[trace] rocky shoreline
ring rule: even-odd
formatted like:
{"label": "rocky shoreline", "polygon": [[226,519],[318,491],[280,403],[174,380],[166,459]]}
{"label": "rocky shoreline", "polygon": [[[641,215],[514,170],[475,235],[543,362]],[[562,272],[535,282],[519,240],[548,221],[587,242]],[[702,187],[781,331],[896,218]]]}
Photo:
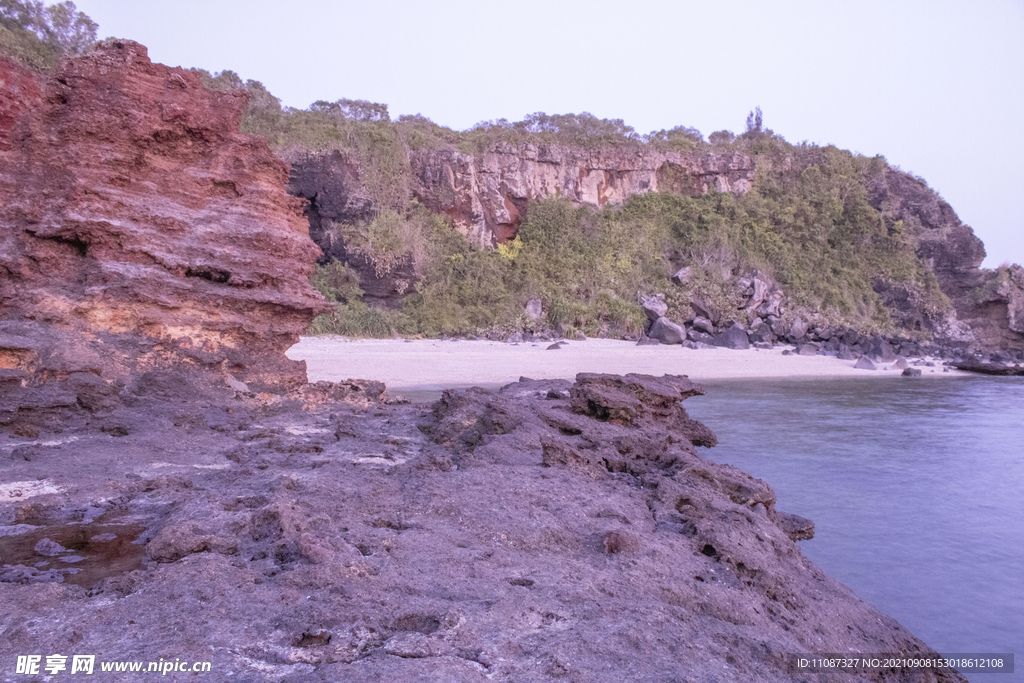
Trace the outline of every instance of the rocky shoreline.
{"label": "rocky shoreline", "polygon": [[[795,542],[813,536],[812,522],[777,510],[771,486],[729,466],[707,462],[696,450],[716,443],[712,429],[690,418],[680,402],[705,390],[684,376],[579,374],[574,382],[519,380],[495,394],[477,389],[450,391],[429,408],[395,401],[379,381],[305,382],[305,365],[284,356],[313,317],[329,308],[306,281],[318,252],[306,233],[297,201],[285,194],[286,168],[261,140],[237,132],[243,97],[204,89],[197,74],[152,63],[141,44],[109,39],[88,55],[65,61],[45,83],[0,59],[5,115],[0,122],[0,379],[0,634],[0,661],[8,672],[19,659],[94,656],[98,670],[114,662],[206,662],[214,679],[301,681],[370,680],[791,681],[791,654],[819,652],[934,654],[926,645],[805,559]],[[866,675],[873,681],[964,681],[958,673],[885,670]],[[808,680],[864,680],[865,675],[813,675]],[[192,672],[173,670],[167,680],[193,680]]]}
{"label": "rocky shoreline", "polygon": [[[542,680],[725,680],[790,681],[789,653],[850,651],[930,654],[928,647],[804,559],[795,541],[813,536],[813,523],[777,510],[771,487],[734,468],[705,461],[694,448],[715,444],[714,433],[688,417],[678,400],[704,392],[684,377],[581,375],[575,382],[522,380],[499,391],[451,390],[432,406],[390,405],[381,384],[317,385],[266,404],[226,387],[199,389],[178,373],[149,374],[106,410],[73,410],[61,417],[62,431],[5,440],[0,591],[8,608],[0,657],[5,662],[36,651],[97,654],[102,661],[171,659],[211,662],[216,672],[246,680]],[[955,681],[959,675],[880,672],[867,681]]]}

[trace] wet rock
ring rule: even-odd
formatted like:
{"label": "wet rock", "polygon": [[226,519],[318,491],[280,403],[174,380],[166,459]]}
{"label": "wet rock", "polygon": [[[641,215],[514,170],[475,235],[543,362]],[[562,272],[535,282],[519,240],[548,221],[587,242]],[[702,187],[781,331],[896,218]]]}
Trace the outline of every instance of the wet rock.
{"label": "wet rock", "polygon": [[922,372],[920,368],[911,368],[910,367],[903,369],[901,376],[912,377],[918,377],[922,376]]}
{"label": "wet rock", "polygon": [[[986,363],[974,360],[968,360],[952,364],[956,369],[990,375],[1009,376],[1024,376],[1024,367],[1016,366],[1007,366],[998,364]],[[948,367],[943,369],[948,372]]]}
{"label": "wet rock", "polygon": [[164,527],[146,546],[146,552],[150,558],[163,563],[174,562],[190,554],[205,552],[212,552],[233,556],[237,551],[237,542],[233,539],[211,534],[205,533],[197,523],[183,522]]}

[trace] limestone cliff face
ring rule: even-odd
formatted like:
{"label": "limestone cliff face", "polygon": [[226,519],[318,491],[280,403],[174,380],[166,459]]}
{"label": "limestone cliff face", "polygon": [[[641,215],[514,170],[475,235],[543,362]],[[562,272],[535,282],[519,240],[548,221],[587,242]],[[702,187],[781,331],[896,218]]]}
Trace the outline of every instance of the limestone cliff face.
{"label": "limestone cliff face", "polygon": [[[585,149],[556,145],[497,145],[488,152],[474,155],[450,150],[410,151],[407,156],[411,172],[407,192],[432,211],[448,216],[456,228],[475,244],[488,247],[515,237],[526,213],[529,200],[560,196],[580,205],[621,204],[632,195],[656,191],[696,195],[712,190],[742,194],[752,187],[756,168],[749,157],[737,154],[682,154],[635,147]],[[289,192],[308,201],[310,235],[328,257],[347,262],[358,271],[367,302],[396,306],[416,278],[410,260],[381,275],[361,254],[351,253],[330,229],[332,223],[353,224],[370,220],[377,209],[367,189],[357,158],[337,151],[326,154],[311,154],[292,159]]]}
{"label": "limestone cliff face", "polygon": [[524,145],[520,148],[500,143],[492,151],[478,155],[468,155],[452,151],[411,153],[410,162],[417,181],[413,193],[428,208],[451,217],[455,226],[476,244],[489,245],[514,238],[523,219],[528,200],[562,196],[578,204],[597,206],[622,203],[631,196],[648,192],[663,191],[692,195],[703,194],[710,190],[743,194],[752,187],[755,168],[750,158],[739,154],[725,155],[706,154],[689,156],[673,152],[663,152],[641,147],[582,149],[558,145]]}
{"label": "limestone cliff face", "polygon": [[103,42],[92,54],[65,61],[44,83],[7,61],[0,61],[0,368],[35,381],[59,380],[81,371],[120,381],[142,371],[169,367],[215,369],[256,389],[305,382],[305,366],[283,356],[312,318],[329,308],[307,279],[320,252],[309,237],[301,202],[286,193],[287,166],[260,139],[238,132],[239,115],[246,101],[244,93],[215,93],[204,88],[195,73],[151,63],[144,47],[132,41]]}

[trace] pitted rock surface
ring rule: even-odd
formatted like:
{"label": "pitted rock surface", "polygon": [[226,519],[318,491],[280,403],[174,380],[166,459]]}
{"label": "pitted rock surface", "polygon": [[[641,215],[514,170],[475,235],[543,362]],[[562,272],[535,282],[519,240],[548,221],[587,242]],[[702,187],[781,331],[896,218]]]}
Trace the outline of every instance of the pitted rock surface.
{"label": "pitted rock surface", "polygon": [[[592,375],[571,382],[522,380],[492,394],[478,389],[450,391],[432,408],[367,401],[372,385],[323,403],[261,404],[240,394],[183,401],[162,395],[174,382],[156,377],[126,436],[117,439],[77,424],[39,438],[36,459],[7,461],[11,479],[49,486],[53,492],[1,502],[0,598],[8,611],[0,657],[35,651],[102,652],[107,659],[155,661],[169,653],[190,661],[211,661],[215,672],[245,680],[318,681],[442,680],[447,681],[793,681],[786,654],[805,651],[930,653],[923,643],[806,560],[793,540],[813,533],[809,521],[776,510],[772,488],[733,467],[702,460],[677,409],[679,400],[702,392],[685,378]],[[575,413],[572,405],[585,394],[587,407],[614,392],[634,407],[631,421],[604,420],[600,409]],[[865,676],[834,675],[833,681],[964,681],[957,675],[905,677],[886,672]],[[52,540],[44,556],[16,541],[31,534]],[[32,439],[21,437],[0,444],[0,457]],[[122,549],[100,562],[96,554],[105,542]],[[71,544],[82,561],[64,564]],[[68,529],[77,529],[82,542],[66,541]]]}

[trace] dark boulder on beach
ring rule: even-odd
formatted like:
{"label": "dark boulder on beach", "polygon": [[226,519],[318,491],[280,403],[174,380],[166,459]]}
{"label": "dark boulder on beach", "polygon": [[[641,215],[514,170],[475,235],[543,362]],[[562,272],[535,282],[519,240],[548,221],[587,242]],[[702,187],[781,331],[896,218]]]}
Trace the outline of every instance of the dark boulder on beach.
{"label": "dark boulder on beach", "polygon": [[751,346],[746,332],[741,325],[736,324],[723,331],[712,339],[711,343],[716,346],[739,350],[747,349]]}
{"label": "dark boulder on beach", "polygon": [[876,370],[877,367],[866,355],[859,358],[853,367],[857,369],[872,370]]}
{"label": "dark boulder on beach", "polygon": [[679,344],[687,338],[687,331],[681,326],[664,317],[656,319],[647,335],[655,339],[664,344]]}
{"label": "dark boulder on beach", "polygon": [[818,344],[809,342],[808,343],[798,344],[796,348],[796,354],[803,356],[813,356],[818,355],[820,349]]}

